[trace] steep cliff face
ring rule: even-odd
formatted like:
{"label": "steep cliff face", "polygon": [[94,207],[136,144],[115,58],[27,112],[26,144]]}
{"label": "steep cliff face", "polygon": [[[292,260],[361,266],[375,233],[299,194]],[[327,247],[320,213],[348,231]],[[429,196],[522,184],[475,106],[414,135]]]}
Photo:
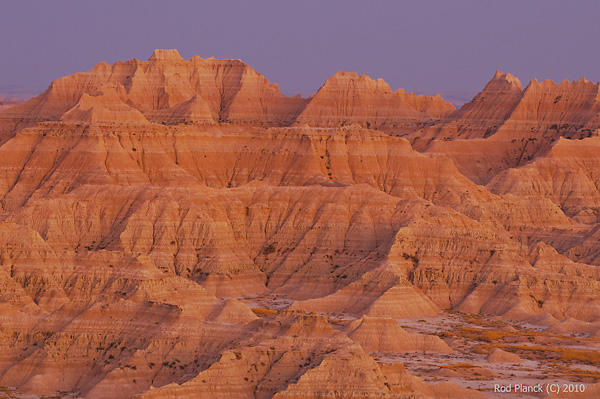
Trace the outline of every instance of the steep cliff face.
{"label": "steep cliff face", "polygon": [[[393,92],[385,83],[350,74],[337,74],[310,100],[285,97],[264,78],[239,61],[192,58],[186,62],[175,51],[156,51],[149,61],[98,65],[90,72],[59,79],[41,96],[0,113],[3,130],[0,150],[0,384],[24,394],[92,398],[232,397],[321,398],[325,382],[336,397],[481,397],[481,393],[447,382],[430,386],[408,372],[400,362],[410,363],[413,351],[426,351],[439,367],[461,356],[466,344],[441,334],[446,316],[463,313],[496,317],[495,322],[542,322],[558,331],[581,325],[593,340],[600,322],[600,297],[597,136],[584,138],[586,129],[598,121],[592,83],[583,82],[522,89],[515,77],[498,73],[476,100],[452,114],[453,122],[432,128],[423,154],[412,149],[410,140],[395,136],[394,129],[446,117],[453,110],[440,100]],[[491,162],[519,144],[520,130],[528,142],[557,123],[572,123],[535,150],[535,159],[500,172],[484,187],[468,171],[480,173],[447,144],[460,145],[463,152]],[[439,323],[430,331],[411,328],[411,319]]]}
{"label": "steep cliff face", "polygon": [[414,140],[413,146],[418,149],[426,148],[433,140],[449,140],[483,138],[493,135],[504,122],[510,117],[512,112],[523,97],[523,91],[520,81],[510,74],[498,71],[482,91],[476,95],[474,99],[449,116],[449,122],[423,130]]}

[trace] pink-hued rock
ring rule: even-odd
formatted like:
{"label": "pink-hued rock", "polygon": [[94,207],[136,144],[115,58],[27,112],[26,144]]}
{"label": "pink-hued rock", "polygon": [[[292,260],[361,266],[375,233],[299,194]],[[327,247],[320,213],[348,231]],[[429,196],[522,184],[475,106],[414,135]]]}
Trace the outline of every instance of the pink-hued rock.
{"label": "pink-hued rock", "polygon": [[[515,77],[498,72],[476,99],[457,111],[440,98],[393,92],[383,81],[346,73],[335,74],[312,98],[288,97],[240,60],[184,59],[174,50],[157,50],[149,60],[99,64],[93,70],[58,79],[40,96],[0,112],[0,386],[19,395],[125,399],[181,397],[242,398],[402,397],[443,398],[482,397],[483,392],[462,388],[449,381],[429,385],[409,373],[410,360],[424,351],[433,364],[427,373],[436,378],[497,378],[496,371],[458,362],[468,343],[460,335],[489,341],[497,329],[509,344],[563,342],[564,335],[579,334],[580,347],[598,337],[600,318],[599,173],[597,85],[583,80],[571,83],[532,82],[524,91]],[[479,330],[460,330],[461,313],[478,315]],[[548,328],[544,333],[521,337],[519,323]],[[490,353],[489,362],[517,361],[508,350]],[[487,349],[467,354],[483,361]],[[454,369],[440,367],[451,358]],[[402,329],[398,318],[411,325]]]}

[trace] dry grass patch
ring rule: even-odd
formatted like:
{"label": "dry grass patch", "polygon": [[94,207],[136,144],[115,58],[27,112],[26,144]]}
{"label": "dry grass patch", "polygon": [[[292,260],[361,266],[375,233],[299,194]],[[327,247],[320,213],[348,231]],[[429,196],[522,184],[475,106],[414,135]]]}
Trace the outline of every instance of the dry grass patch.
{"label": "dry grass patch", "polygon": [[478,341],[489,342],[489,343],[501,340],[507,337],[511,337],[523,335],[517,333],[501,331],[479,329],[475,328],[463,327],[457,327],[456,332],[452,333],[448,333],[447,335],[470,340],[471,341]]}
{"label": "dry grass patch", "polygon": [[561,361],[562,360],[566,362],[571,362],[575,361],[584,363],[585,364],[596,365],[600,364],[600,352],[596,351],[583,351],[567,349],[559,348]]}
{"label": "dry grass patch", "polygon": [[491,343],[503,340],[510,337],[523,338],[527,338],[530,342],[552,339],[560,341],[567,341],[579,343],[592,342],[597,341],[596,339],[592,339],[580,337],[575,337],[530,330],[513,332],[484,329],[460,326],[455,328],[455,332],[451,332],[439,334],[437,335],[442,336],[468,339],[472,341],[479,341]]}
{"label": "dry grass patch", "polygon": [[479,367],[470,363],[454,363],[456,364],[442,365],[440,367],[455,371],[459,370],[460,369],[465,369]]}
{"label": "dry grass patch", "polygon": [[273,316],[277,314],[277,311],[272,310],[264,308],[253,308],[251,309],[254,314],[260,317],[264,317]]}
{"label": "dry grass patch", "polygon": [[492,321],[484,319],[482,315],[478,314],[461,314],[463,320],[467,323],[484,327],[497,328],[501,328],[507,326],[509,323],[501,321]]}
{"label": "dry grass patch", "polygon": [[510,348],[531,354],[552,354],[555,359],[568,363],[577,362],[597,366],[600,362],[600,352],[592,350],[588,351],[563,348],[548,347],[536,345],[493,345],[502,348]]}
{"label": "dry grass patch", "polygon": [[491,352],[495,346],[493,345],[483,344],[479,344],[471,350],[473,351],[471,352],[478,354],[482,354],[486,355],[491,353]]}
{"label": "dry grass patch", "polygon": [[600,381],[600,372],[591,370],[585,370],[578,368],[572,368],[567,366],[554,364],[552,366],[555,376],[571,377],[575,378],[579,380],[585,380],[589,382],[595,383]]}
{"label": "dry grass patch", "polygon": [[0,399],[11,398],[16,398],[16,397],[12,391],[5,387],[1,386],[0,387]]}

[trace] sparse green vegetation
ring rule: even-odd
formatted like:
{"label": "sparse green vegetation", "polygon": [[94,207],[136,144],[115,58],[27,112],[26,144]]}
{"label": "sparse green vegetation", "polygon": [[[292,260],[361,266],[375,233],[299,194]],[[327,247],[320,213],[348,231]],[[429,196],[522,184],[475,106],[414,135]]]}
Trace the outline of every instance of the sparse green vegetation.
{"label": "sparse green vegetation", "polygon": [[404,259],[411,260],[414,266],[417,266],[419,263],[419,258],[415,255],[417,254],[413,255],[407,253],[403,253],[403,255],[402,255]]}
{"label": "sparse green vegetation", "polygon": [[263,249],[263,253],[264,255],[268,255],[272,253],[276,252],[276,248],[274,244],[272,243],[271,243]]}

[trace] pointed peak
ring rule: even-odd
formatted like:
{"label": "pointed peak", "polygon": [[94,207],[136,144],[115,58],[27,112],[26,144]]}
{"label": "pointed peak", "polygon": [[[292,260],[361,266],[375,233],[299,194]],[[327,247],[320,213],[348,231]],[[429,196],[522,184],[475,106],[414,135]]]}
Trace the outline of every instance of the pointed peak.
{"label": "pointed peak", "polygon": [[564,89],[568,89],[571,84],[567,79],[558,84],[552,79],[547,79],[540,81],[536,78],[533,78],[527,86],[525,91],[538,90],[548,91],[549,90],[554,90],[558,88]]}
{"label": "pointed peak", "polygon": [[356,72],[337,71],[336,74],[327,79],[327,82],[334,78],[339,79],[345,80],[352,79],[356,79],[362,82],[369,82],[378,83],[376,82],[387,84],[382,78],[377,79],[373,79],[368,75],[364,73],[360,74],[360,75]]}
{"label": "pointed peak", "polygon": [[552,79],[546,79],[540,83],[542,84],[540,85],[551,86],[558,86],[554,80]]}
{"label": "pointed peak", "polygon": [[148,61],[166,60],[173,61],[184,61],[184,60],[176,49],[156,49],[151,56]]}
{"label": "pointed peak", "polygon": [[535,89],[540,86],[540,84],[537,78],[533,78],[529,83],[526,88],[525,91],[529,91],[530,90]]}
{"label": "pointed peak", "polygon": [[580,79],[575,82],[576,83],[581,83],[585,84],[592,83],[584,77],[582,76]]}
{"label": "pointed peak", "polygon": [[513,75],[509,73],[504,73],[500,70],[496,71],[492,80],[503,80],[517,87],[522,90],[522,85],[519,79]]}
{"label": "pointed peak", "polygon": [[390,86],[381,78],[375,80],[365,73],[359,75],[355,72],[348,72],[338,71],[336,74],[327,79],[321,88],[327,88],[336,87],[340,85],[348,85],[352,83],[363,90],[375,92],[380,91],[390,94],[392,93]]}
{"label": "pointed peak", "polygon": [[357,78],[358,76],[359,75],[355,72],[351,72],[338,70],[335,74],[334,77],[350,77]]}

